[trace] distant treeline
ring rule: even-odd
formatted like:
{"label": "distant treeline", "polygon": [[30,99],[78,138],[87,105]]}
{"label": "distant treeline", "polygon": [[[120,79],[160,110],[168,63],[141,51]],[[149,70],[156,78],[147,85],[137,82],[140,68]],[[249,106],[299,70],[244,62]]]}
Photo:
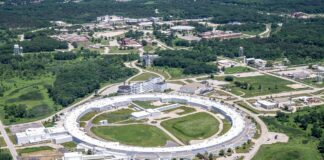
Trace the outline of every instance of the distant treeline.
{"label": "distant treeline", "polygon": [[[162,0],[158,1],[140,0],[125,2],[121,3],[114,0],[98,0],[82,1],[77,3],[71,2],[66,3],[62,0],[49,0],[38,3],[30,3],[33,1],[8,0],[4,0],[5,4],[0,6],[0,23],[2,26],[15,27],[44,27],[49,25],[49,21],[60,20],[76,23],[80,23],[93,21],[98,16],[109,14],[114,14],[131,17],[149,17],[156,16],[163,17],[167,20],[173,18],[192,18],[215,17],[213,21],[219,23],[225,23],[233,21],[250,22],[267,22],[282,19],[280,16],[267,15],[268,12],[273,13],[290,13],[300,11],[311,13],[324,13],[324,3],[320,0],[314,0],[310,1],[298,0],[290,1],[292,0],[267,0],[259,1],[219,0],[201,0],[197,1],[191,0]],[[155,14],[155,9],[158,9],[159,14]]]}

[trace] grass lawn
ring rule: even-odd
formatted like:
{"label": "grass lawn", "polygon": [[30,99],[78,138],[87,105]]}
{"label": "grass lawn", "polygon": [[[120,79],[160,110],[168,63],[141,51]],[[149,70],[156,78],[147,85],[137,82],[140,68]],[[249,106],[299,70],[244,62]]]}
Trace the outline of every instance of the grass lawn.
{"label": "grass lawn", "polygon": [[237,67],[230,67],[225,69],[224,73],[227,74],[232,74],[239,73],[250,72],[253,70],[247,67],[239,66],[235,66]]}
{"label": "grass lawn", "polygon": [[97,112],[89,112],[87,113],[80,118],[79,121],[88,121],[97,114],[99,113]]}
{"label": "grass lawn", "polygon": [[229,131],[231,129],[232,125],[230,121],[225,118],[226,119],[222,119],[223,125],[223,130],[217,135],[219,136],[223,135]]}
{"label": "grass lawn", "polygon": [[132,102],[140,106],[145,109],[152,109],[161,107],[163,106],[155,106],[151,104],[153,101],[134,101]]}
{"label": "grass lawn", "polygon": [[249,152],[249,151],[254,144],[253,142],[248,142],[250,143],[244,143],[242,146],[235,148],[236,153],[245,153]]}
{"label": "grass lawn", "polygon": [[170,75],[166,72],[168,71],[166,71],[162,68],[156,67],[146,67],[145,70],[147,70],[161,74],[165,79],[171,79]]}
{"label": "grass lawn", "polygon": [[180,85],[184,85],[187,84],[181,81],[169,81],[168,83],[178,84]]}
{"label": "grass lawn", "polygon": [[302,80],[303,83],[317,87],[324,87],[324,81],[321,83],[317,83],[317,82],[315,78],[309,78]]}
{"label": "grass lawn", "polygon": [[[9,124],[24,123],[33,121],[41,119],[46,117],[52,114],[56,111],[62,108],[61,106],[55,104],[48,94],[46,86],[48,85],[52,85],[53,81],[54,81],[54,77],[50,75],[45,75],[33,79],[27,80],[15,78],[9,80],[3,81],[3,85],[9,88],[4,94],[4,96],[0,98],[0,117],[4,124],[8,125]],[[13,121],[9,121],[9,119],[4,119],[5,115],[4,110],[4,105],[20,105],[18,104],[26,105],[27,109],[34,113],[35,116],[31,118],[17,118]]]}
{"label": "grass lawn", "polygon": [[136,49],[120,49],[116,46],[112,46],[114,47],[111,47],[109,53],[137,53],[140,52]]}
{"label": "grass lawn", "polygon": [[320,160],[321,158],[319,154],[315,149],[309,148],[309,145],[304,145],[300,144],[296,145],[290,144],[292,145],[281,143],[277,143],[279,144],[265,145],[261,146],[260,150],[258,152],[252,160]]}
{"label": "grass lawn", "polygon": [[177,68],[161,67],[154,67],[157,68],[164,71],[164,72],[168,72],[171,77],[171,79],[179,79],[183,78],[188,77],[187,75],[183,74],[183,69],[181,68]]}
{"label": "grass lawn", "polygon": [[180,106],[180,107],[164,111],[164,112],[168,113],[176,110],[183,110],[181,111],[176,113],[176,114],[181,115],[183,115],[191,113],[196,111],[196,109],[194,108],[184,106]]}
{"label": "grass lawn", "polygon": [[73,142],[68,142],[60,144],[65,147],[63,148],[70,150],[71,151],[75,149],[76,149],[77,145],[76,143],[72,141]]}
{"label": "grass lawn", "polygon": [[114,123],[126,120],[130,118],[131,117],[131,113],[134,112],[133,110],[129,109],[121,109],[116,111],[104,113],[99,115],[93,119],[92,123],[97,124],[99,124],[99,121],[103,120],[107,120],[109,124],[110,123]]}
{"label": "grass lawn", "polygon": [[153,126],[141,124],[137,124],[135,125],[113,126],[107,126],[95,127],[91,129],[93,133],[102,138],[108,140],[113,141],[117,141],[123,144],[137,146],[148,147],[152,147],[165,146],[166,142],[171,139],[165,134],[165,133],[158,128]]}
{"label": "grass lawn", "polygon": [[20,155],[24,153],[31,153],[40,151],[51,150],[55,150],[51,147],[47,146],[43,146],[39,147],[31,147],[17,150],[17,151]]}
{"label": "grass lawn", "polygon": [[147,72],[144,72],[146,73],[143,73],[131,79],[131,81],[145,81],[151,78],[156,77],[160,77],[156,74],[151,73]]}
{"label": "grass lawn", "polygon": [[0,147],[4,147],[7,146],[3,138],[4,137],[0,137]]}
{"label": "grass lawn", "polygon": [[[245,97],[250,97],[264,95],[273,94],[282,92],[287,91],[292,91],[296,90],[286,86],[293,83],[289,81],[279,78],[273,76],[265,75],[261,75],[263,76],[243,77],[234,77],[234,80],[228,85],[225,86],[229,89],[230,89],[233,94],[239,95]],[[239,82],[242,84],[246,83],[247,85],[247,89],[235,85],[235,81]]]}
{"label": "grass lawn", "polygon": [[219,123],[213,116],[209,114],[204,112],[199,112],[201,113],[197,113],[190,115],[178,118],[167,120],[162,122],[161,125],[171,133],[177,137],[178,139],[187,144],[189,144],[190,140],[194,140],[203,139],[207,138],[213,135],[218,131],[219,127]]}

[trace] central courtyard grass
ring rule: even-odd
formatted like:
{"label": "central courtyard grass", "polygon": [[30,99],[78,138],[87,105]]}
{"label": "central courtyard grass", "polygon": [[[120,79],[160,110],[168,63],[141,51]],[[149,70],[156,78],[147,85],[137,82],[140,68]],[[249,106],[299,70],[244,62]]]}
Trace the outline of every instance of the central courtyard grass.
{"label": "central courtyard grass", "polygon": [[[291,91],[296,90],[287,86],[288,85],[293,84],[292,82],[279,78],[273,76],[265,75],[260,75],[262,76],[242,77],[233,77],[234,79],[231,83],[231,84],[224,86],[227,88],[234,94],[245,97],[250,97],[264,95],[273,94],[287,91]],[[239,86],[234,83],[238,82],[242,84],[242,86]],[[248,87],[244,88],[243,83],[247,84],[247,86]],[[224,80],[224,76],[220,79]]]}
{"label": "central courtyard grass", "polygon": [[110,123],[113,123],[118,122],[129,119],[131,117],[131,113],[134,112],[133,110],[129,109],[121,109],[116,111],[104,113],[99,115],[93,119],[92,123],[97,124],[99,124],[99,121],[103,120],[107,120],[109,124]]}
{"label": "central courtyard grass", "polygon": [[148,147],[154,147],[165,146],[165,145],[170,138],[162,131],[158,128],[153,126],[141,124],[136,124],[138,125],[133,125],[113,126],[109,126],[93,127],[91,130],[93,133],[102,138],[111,141],[117,141],[123,144],[135,146]]}
{"label": "central courtyard grass", "polygon": [[178,118],[167,120],[162,122],[161,125],[180,140],[185,143],[189,145],[190,140],[195,140],[204,139],[209,137],[213,135],[218,131],[219,127],[219,122],[211,115],[207,113],[201,112],[190,115]]}
{"label": "central courtyard grass", "polygon": [[152,109],[161,107],[163,106],[155,106],[151,104],[153,101],[134,101],[132,102],[140,106],[145,109]]}

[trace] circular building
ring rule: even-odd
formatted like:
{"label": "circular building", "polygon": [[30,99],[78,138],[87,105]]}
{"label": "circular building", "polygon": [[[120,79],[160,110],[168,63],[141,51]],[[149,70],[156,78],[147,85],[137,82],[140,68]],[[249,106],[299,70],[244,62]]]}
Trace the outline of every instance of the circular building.
{"label": "circular building", "polygon": [[[128,158],[150,158],[191,157],[198,153],[211,152],[215,152],[222,149],[233,148],[242,144],[252,137],[255,126],[253,127],[243,114],[235,108],[222,104],[218,102],[212,101],[207,98],[167,94],[137,94],[133,95],[126,95],[95,100],[81,105],[70,111],[66,116],[64,122],[64,126],[71,136],[76,140],[92,147],[101,152],[112,153],[115,155],[124,156]],[[157,101],[169,103],[170,102],[189,105],[220,114],[231,123],[231,128],[225,133],[221,135],[202,140],[198,143],[186,145],[167,147],[146,147],[132,146],[119,143],[120,142],[107,141],[89,136],[84,130],[79,127],[79,119],[84,115],[90,112],[99,112],[113,110],[129,105],[134,101]]]}

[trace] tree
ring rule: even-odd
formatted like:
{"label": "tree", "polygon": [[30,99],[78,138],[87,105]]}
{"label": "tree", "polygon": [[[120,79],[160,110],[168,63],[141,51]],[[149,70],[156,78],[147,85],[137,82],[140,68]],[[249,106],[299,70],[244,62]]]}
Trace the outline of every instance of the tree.
{"label": "tree", "polygon": [[319,152],[323,154],[324,152],[324,138],[321,138],[321,139],[317,147],[317,148],[319,151]]}
{"label": "tree", "polygon": [[235,79],[231,76],[227,76],[223,79],[226,81],[233,81]]}
{"label": "tree", "polygon": [[317,123],[315,123],[312,128],[311,131],[311,135],[317,138],[320,138],[322,134],[322,130],[321,129]]}
{"label": "tree", "polygon": [[222,149],[221,151],[220,149],[219,156],[224,156],[225,155],[225,151]]}
{"label": "tree", "polygon": [[147,46],[147,41],[146,40],[142,40],[142,42],[141,42],[143,46]]}

